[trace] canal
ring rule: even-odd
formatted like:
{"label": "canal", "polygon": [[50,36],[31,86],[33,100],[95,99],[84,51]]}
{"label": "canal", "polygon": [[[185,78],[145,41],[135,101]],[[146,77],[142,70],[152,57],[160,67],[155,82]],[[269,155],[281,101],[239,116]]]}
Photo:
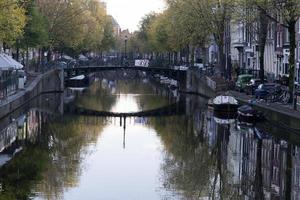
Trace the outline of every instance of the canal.
{"label": "canal", "polygon": [[297,130],[287,129],[268,121],[257,125],[247,124],[231,119],[222,120],[214,116],[213,112],[206,107],[207,99],[197,96],[181,96],[176,92],[171,92],[145,78],[136,79],[108,80],[99,78],[86,90],[66,90],[64,94],[49,94],[41,96],[0,121],[0,198],[5,200],[24,199],[109,200],[165,200],[248,199],[300,199],[300,141]]}

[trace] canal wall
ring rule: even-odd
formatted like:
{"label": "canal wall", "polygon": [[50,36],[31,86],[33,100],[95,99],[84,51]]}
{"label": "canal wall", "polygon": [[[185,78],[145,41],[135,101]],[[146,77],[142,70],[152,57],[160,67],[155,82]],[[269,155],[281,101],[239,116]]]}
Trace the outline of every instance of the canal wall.
{"label": "canal wall", "polygon": [[17,93],[11,96],[10,96],[4,101],[0,103],[0,120],[4,117],[22,106],[34,98],[44,93],[48,93],[63,92],[64,90],[64,80],[63,71],[58,69],[56,69],[47,72],[43,74],[39,75],[23,90],[18,91]]}
{"label": "canal wall", "polygon": [[187,73],[186,83],[186,87],[185,91],[182,91],[182,92],[199,95],[202,96],[209,98],[215,97],[216,93],[212,88],[210,88],[207,82],[207,78],[197,70],[188,70]]}

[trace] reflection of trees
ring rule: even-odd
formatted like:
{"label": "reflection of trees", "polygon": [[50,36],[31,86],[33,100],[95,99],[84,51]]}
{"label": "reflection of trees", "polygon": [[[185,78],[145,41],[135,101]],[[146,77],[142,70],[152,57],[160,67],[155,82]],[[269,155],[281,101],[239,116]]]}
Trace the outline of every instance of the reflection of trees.
{"label": "reflection of trees", "polygon": [[[140,110],[148,110],[157,108],[168,104],[167,98],[163,98],[156,95],[154,90],[150,83],[144,83],[140,80],[134,80],[136,81],[128,80],[122,80],[116,82],[116,94],[141,94],[135,97]],[[75,104],[80,107],[82,107],[93,110],[102,111],[109,111],[116,102],[117,100],[117,95],[112,94],[112,93],[108,87],[102,88],[100,82],[95,82],[85,93],[84,95],[77,99]]]}
{"label": "reflection of trees", "polygon": [[85,93],[82,97],[81,95],[80,98],[76,100],[75,104],[80,107],[83,107],[88,109],[101,111],[106,110],[110,110],[111,107],[115,104],[116,100],[116,96],[112,95],[110,91],[107,89],[102,89],[100,84],[97,82],[90,86],[90,87]]}
{"label": "reflection of trees", "polygon": [[186,117],[169,117],[171,118],[154,119],[152,123],[154,127],[160,135],[165,148],[165,156],[162,168],[163,174],[164,187],[171,191],[177,191],[182,194],[183,197],[187,199],[196,199],[208,191],[209,178],[212,161],[207,142],[199,144],[199,138],[192,132],[193,128]]}
{"label": "reflection of trees", "polygon": [[164,97],[160,97],[155,90],[154,86],[148,83],[144,83],[141,79],[137,79],[133,81],[131,80],[126,80],[118,81],[117,84],[116,93],[118,94],[122,93],[123,94],[139,94],[139,96],[136,96],[137,103],[139,107],[140,110],[149,110],[157,108],[164,106],[168,104],[168,100]]}
{"label": "reflection of trees", "polygon": [[29,199],[32,195],[31,190],[36,181],[40,181],[42,179],[41,172],[43,170],[46,168],[49,161],[48,150],[42,146],[37,144],[28,144],[24,148],[22,152],[17,155],[13,160],[6,165],[1,168],[0,173],[0,180],[3,191],[0,194],[0,200],[10,200]]}
{"label": "reflection of trees", "polygon": [[[90,149],[91,144],[95,144],[102,129],[104,123],[101,118],[67,116],[62,119],[50,124],[44,124],[45,121],[40,121],[39,127],[41,127],[39,133],[35,134],[36,138],[29,137],[24,144],[23,149],[17,156],[0,170],[0,182],[4,190],[0,195],[0,200],[5,200],[28,199],[35,195],[32,191],[34,186],[41,192],[45,199],[61,199],[64,190],[77,185],[80,177],[82,160],[90,153]],[[36,185],[37,181],[40,184]]]}
{"label": "reflection of trees", "polygon": [[134,80],[118,80],[117,82],[116,93],[131,94],[148,94],[153,93],[153,89],[151,85],[152,84],[142,82],[142,80],[140,79],[136,79]]}
{"label": "reflection of trees", "polygon": [[210,199],[240,199],[238,192],[235,187],[231,184],[233,175],[227,168],[227,154],[229,131],[227,126],[218,125],[216,131],[216,143],[212,147],[209,143],[209,139],[204,126],[200,126],[200,130],[196,132],[194,123],[190,120],[192,119],[185,116],[179,117],[173,117],[157,119],[152,119],[151,124],[159,134],[165,147],[165,153],[164,162],[162,165],[162,171],[163,187],[170,191],[179,193],[183,199],[193,200],[202,197],[207,197]]}
{"label": "reflection of trees", "polygon": [[38,191],[42,191],[43,195],[48,199],[60,199],[64,189],[76,186],[78,184],[80,175],[82,170],[80,165],[90,150],[88,149],[90,144],[96,143],[97,139],[102,128],[103,123],[96,118],[73,117],[69,116],[60,121],[48,125],[46,132],[49,136],[50,155],[51,159],[46,169],[43,173],[43,181],[38,186]]}

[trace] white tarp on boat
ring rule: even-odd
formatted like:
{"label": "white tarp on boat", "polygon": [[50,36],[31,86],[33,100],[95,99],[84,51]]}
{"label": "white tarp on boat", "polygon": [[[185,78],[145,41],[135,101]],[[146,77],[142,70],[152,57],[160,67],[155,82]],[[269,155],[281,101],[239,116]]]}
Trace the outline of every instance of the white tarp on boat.
{"label": "white tarp on boat", "polygon": [[233,105],[238,105],[238,102],[234,97],[230,96],[218,96],[214,99],[213,100],[213,104],[216,105],[228,104]]}
{"label": "white tarp on boat", "polygon": [[75,59],[67,55],[63,55],[62,58],[68,60],[73,60]]}
{"label": "white tarp on boat", "polygon": [[69,79],[72,80],[83,80],[85,77],[85,75],[81,75],[77,76]]}
{"label": "white tarp on boat", "polygon": [[81,54],[79,56],[79,60],[86,61],[90,60],[85,56]]}
{"label": "white tarp on boat", "polygon": [[11,57],[5,54],[0,54],[0,70],[18,69],[22,69],[23,67],[23,65],[18,62]]}

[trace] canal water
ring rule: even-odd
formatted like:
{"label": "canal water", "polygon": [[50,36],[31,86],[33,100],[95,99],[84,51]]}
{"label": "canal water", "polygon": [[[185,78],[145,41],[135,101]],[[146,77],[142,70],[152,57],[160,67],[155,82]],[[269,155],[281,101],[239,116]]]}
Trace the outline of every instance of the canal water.
{"label": "canal water", "polygon": [[0,199],[75,200],[163,200],[252,199],[300,199],[300,144],[297,130],[282,128],[280,123],[265,122],[256,125],[239,122],[234,119],[219,119],[206,107],[207,99],[197,96],[181,96],[145,79],[129,80],[106,80],[98,79],[87,90],[66,90],[64,94],[52,94],[44,95],[0,121]]}

